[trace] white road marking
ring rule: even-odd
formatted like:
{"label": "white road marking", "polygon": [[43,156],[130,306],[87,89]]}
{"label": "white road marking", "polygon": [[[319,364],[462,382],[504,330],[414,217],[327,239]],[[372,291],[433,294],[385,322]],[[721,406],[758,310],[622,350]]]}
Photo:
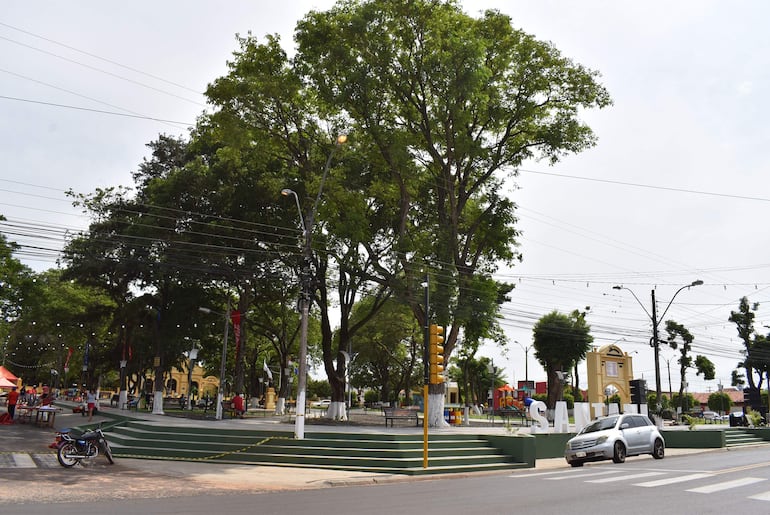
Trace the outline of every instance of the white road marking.
{"label": "white road marking", "polygon": [[583,473],[572,473],[566,474],[560,477],[551,477],[543,478],[546,480],[558,481],[559,480],[579,480],[588,477],[590,477],[611,474],[615,473],[615,471],[601,471],[603,472]]}
{"label": "white road marking", "polygon": [[633,486],[648,487],[655,487],[664,486],[670,484],[678,483],[700,479],[705,478],[713,477],[713,474],[705,473],[697,473],[693,474],[663,479],[641,483],[636,484]]}
{"label": "white road marking", "polygon": [[17,468],[37,468],[37,465],[29,454],[14,453],[12,456]]}
{"label": "white road marking", "polygon": [[745,478],[738,479],[731,481],[727,481],[692,489],[688,489],[687,492],[702,493],[707,494],[717,492],[761,482],[767,480],[763,478],[759,478],[747,477]]}
{"label": "white road marking", "polygon": [[747,498],[751,499],[763,501],[770,501],[770,491],[768,491],[763,493],[750,496]]}
{"label": "white road marking", "polygon": [[663,475],[663,472],[645,472],[647,473],[642,473],[626,475],[610,477],[611,478],[606,478],[590,480],[586,481],[588,483],[605,483],[623,481],[645,477],[649,477]]}

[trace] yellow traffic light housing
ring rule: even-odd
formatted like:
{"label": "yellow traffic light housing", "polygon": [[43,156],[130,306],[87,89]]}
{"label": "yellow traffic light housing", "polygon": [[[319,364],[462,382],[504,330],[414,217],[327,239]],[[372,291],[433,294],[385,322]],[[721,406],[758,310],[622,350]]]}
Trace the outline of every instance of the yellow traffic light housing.
{"label": "yellow traffic light housing", "polygon": [[440,384],[444,382],[444,378],[443,374],[444,368],[444,349],[443,345],[444,341],[444,327],[432,323],[429,328],[429,380],[430,384]]}

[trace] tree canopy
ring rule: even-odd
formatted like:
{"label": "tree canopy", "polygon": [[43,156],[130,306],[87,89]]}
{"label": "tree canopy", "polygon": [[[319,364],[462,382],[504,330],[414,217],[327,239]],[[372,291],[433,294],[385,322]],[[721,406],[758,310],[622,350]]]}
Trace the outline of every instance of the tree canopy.
{"label": "tree canopy", "polygon": [[567,375],[579,361],[583,360],[590,349],[593,338],[590,334],[590,328],[585,319],[585,314],[576,310],[567,315],[554,311],[540,318],[533,328],[533,346],[535,350],[535,357],[539,361],[546,371],[548,379],[548,406],[553,407],[561,394],[563,385],[562,379],[558,377],[557,371]]}

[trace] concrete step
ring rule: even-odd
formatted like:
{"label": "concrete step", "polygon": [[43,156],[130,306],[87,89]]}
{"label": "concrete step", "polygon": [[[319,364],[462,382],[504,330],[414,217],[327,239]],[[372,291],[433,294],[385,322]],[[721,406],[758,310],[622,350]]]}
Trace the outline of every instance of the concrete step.
{"label": "concrete step", "polygon": [[358,435],[356,439],[345,433],[324,433],[320,439],[313,433],[298,441],[289,433],[218,429],[214,432],[195,428],[161,427],[135,423],[111,428],[108,436],[116,457],[189,460],[208,462],[293,466],[407,474],[442,473],[525,468],[530,465],[517,461],[477,435],[444,435],[440,438],[429,437],[428,468],[424,470],[422,442],[411,435]]}

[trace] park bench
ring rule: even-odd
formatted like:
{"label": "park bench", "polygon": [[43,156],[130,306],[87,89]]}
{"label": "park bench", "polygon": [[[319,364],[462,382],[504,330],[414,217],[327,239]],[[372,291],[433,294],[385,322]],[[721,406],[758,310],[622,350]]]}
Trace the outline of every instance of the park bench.
{"label": "park bench", "polygon": [[136,397],[127,401],[126,406],[129,411],[133,410],[134,411],[138,411],[140,397]]}
{"label": "park bench", "polygon": [[236,414],[235,410],[231,401],[222,401],[222,418],[225,419],[227,414],[231,418],[236,418]]}
{"label": "park bench", "polygon": [[491,416],[493,417],[496,415],[502,417],[505,421],[509,421],[512,418],[519,418],[522,425],[528,425],[529,421],[526,412],[514,406],[504,408],[491,411]]}
{"label": "park bench", "polygon": [[417,410],[412,409],[394,408],[383,408],[383,410],[386,426],[388,428],[388,421],[390,421],[390,426],[393,427],[394,421],[397,420],[414,420],[417,427],[419,424],[418,414]]}

